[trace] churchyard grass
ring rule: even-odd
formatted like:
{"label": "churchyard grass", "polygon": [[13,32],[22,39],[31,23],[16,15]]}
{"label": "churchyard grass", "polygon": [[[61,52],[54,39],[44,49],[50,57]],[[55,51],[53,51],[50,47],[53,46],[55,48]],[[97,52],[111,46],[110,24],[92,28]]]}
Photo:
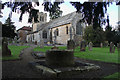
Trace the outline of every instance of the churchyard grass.
{"label": "churchyard grass", "polygon": [[89,51],[87,47],[85,52],[80,52],[79,47],[75,49],[75,51],[74,55],[77,57],[84,58],[85,59],[94,60],[106,62],[119,63],[120,63],[118,60],[118,52],[116,47],[115,53],[110,53],[109,51],[109,47],[105,47],[101,48],[97,47],[94,47],[92,51]]}
{"label": "churchyard grass", "polygon": [[[74,56],[77,57],[84,58],[82,59],[94,60],[106,62],[118,63],[120,63],[120,62],[118,62],[118,52],[116,47],[115,52],[116,53],[110,53],[109,51],[109,47],[105,47],[101,48],[97,47],[93,47],[93,50],[91,51],[88,50],[88,47],[87,47],[85,52],[81,52],[80,49],[80,47],[77,47],[74,52]],[[34,49],[34,51],[38,51],[45,52],[53,47],[49,46],[45,46],[44,48],[40,48],[38,47]],[[60,47],[58,48],[60,49],[66,49],[66,47],[62,47],[64,46]]]}
{"label": "churchyard grass", "polygon": [[103,80],[105,79],[109,79],[113,78],[113,79],[114,80],[114,78],[119,78],[118,80],[120,80],[120,77],[119,79],[120,72],[117,72],[113,74],[105,77],[104,78]]}
{"label": "churchyard grass", "polygon": [[0,59],[5,60],[15,60],[21,58],[19,56],[21,51],[25,48],[28,48],[30,46],[17,46],[11,45],[13,46],[8,46],[8,47],[11,51],[12,56],[8,56],[0,58]]}
{"label": "churchyard grass", "polygon": [[[37,47],[33,49],[35,50],[33,51],[38,51],[45,52],[53,47],[51,46],[44,46],[44,48]],[[65,49],[67,48],[62,46],[60,47],[58,48],[60,49]]]}

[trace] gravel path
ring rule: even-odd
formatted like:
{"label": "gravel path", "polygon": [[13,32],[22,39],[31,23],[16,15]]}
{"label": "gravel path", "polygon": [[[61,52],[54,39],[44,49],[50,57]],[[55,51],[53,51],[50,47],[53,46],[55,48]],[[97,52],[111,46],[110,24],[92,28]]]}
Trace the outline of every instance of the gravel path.
{"label": "gravel path", "polygon": [[2,64],[2,74],[3,78],[40,78],[41,77],[40,74],[39,74],[31,69],[28,64],[30,61],[36,61],[31,55],[31,53],[34,47],[29,47],[31,48],[28,48],[24,50],[22,55],[21,56],[22,59],[21,60],[13,61],[3,61]]}
{"label": "gravel path", "polygon": [[[33,61],[37,61],[37,59],[34,59],[34,58],[31,54],[33,50],[34,47],[29,47],[31,48],[28,48],[24,50],[22,56],[21,54],[22,59],[21,60],[11,61],[3,61],[2,64],[2,78],[40,78],[42,77],[41,74],[32,69],[28,64],[29,62]],[[106,76],[112,74],[116,72],[118,72],[118,68],[120,68],[120,65],[112,63],[108,63],[97,61],[88,60],[77,58],[76,59],[76,60],[80,60],[80,61],[92,63],[100,66],[101,68],[101,70],[93,71],[85,73],[83,72],[82,74],[73,76],[69,76],[69,78],[90,78],[90,77],[94,78],[98,78]],[[68,76],[65,77],[68,78]]]}

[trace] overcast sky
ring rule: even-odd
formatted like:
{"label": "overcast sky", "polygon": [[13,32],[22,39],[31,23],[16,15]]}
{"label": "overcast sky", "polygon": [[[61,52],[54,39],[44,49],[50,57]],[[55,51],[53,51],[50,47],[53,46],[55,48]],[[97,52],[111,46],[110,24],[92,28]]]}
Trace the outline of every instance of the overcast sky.
{"label": "overcast sky", "polygon": [[[117,24],[116,24],[118,21],[118,5],[117,7],[115,3],[114,3],[110,5],[110,8],[109,6],[107,11],[109,15],[110,21],[110,25],[114,26],[113,27],[114,29],[116,25],[117,27]],[[18,29],[24,26],[30,26],[32,25],[26,22],[28,22],[28,18],[29,14],[27,13],[23,15],[23,19],[22,22],[19,22],[19,18],[20,14],[19,12],[15,13],[12,13],[12,21],[16,23],[14,24],[16,27],[16,29]],[[72,12],[76,11],[77,10],[73,7],[75,6],[72,6],[69,2],[69,0],[64,0],[65,2],[60,5],[60,9],[63,11],[62,15],[65,15]],[[6,19],[7,19],[9,14],[11,10],[9,8],[5,7],[3,11],[2,9],[2,14],[3,12],[2,16],[4,17],[0,18],[0,20],[3,24],[4,23]],[[44,7],[42,6],[42,2],[44,1],[40,0],[40,6],[37,7],[36,5],[36,9],[39,9],[39,12],[43,12],[47,13],[47,21],[49,21],[49,13],[44,11]],[[86,1],[88,0],[82,0],[82,2]],[[78,1],[80,0],[76,0],[74,1]]]}

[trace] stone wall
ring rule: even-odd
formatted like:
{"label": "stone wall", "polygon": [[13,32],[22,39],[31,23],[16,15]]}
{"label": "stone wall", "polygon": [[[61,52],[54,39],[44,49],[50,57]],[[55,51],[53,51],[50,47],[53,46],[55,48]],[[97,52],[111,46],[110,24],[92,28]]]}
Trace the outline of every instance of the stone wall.
{"label": "stone wall", "polygon": [[[63,25],[58,27],[53,28],[52,29],[52,39],[54,42],[54,38],[55,34],[54,36],[54,31],[58,28],[59,32],[59,35],[57,37],[56,42],[62,44],[67,44],[67,41],[70,40],[70,30],[69,32],[71,25],[72,24],[65,24],[67,25]],[[66,34],[66,26],[68,26],[68,34]]]}

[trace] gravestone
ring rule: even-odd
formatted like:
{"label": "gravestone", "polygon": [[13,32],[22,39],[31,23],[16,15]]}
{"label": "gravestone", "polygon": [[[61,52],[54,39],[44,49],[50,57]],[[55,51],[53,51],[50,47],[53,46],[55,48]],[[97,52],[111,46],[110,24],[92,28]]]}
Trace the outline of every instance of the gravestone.
{"label": "gravestone", "polygon": [[3,38],[2,45],[2,56],[11,56],[11,52],[9,48],[8,49],[8,44],[6,40],[4,39]]}
{"label": "gravestone", "polygon": [[35,41],[35,45],[37,45],[37,41]]}
{"label": "gravestone", "polygon": [[54,45],[51,49],[60,49],[58,47]]}
{"label": "gravestone", "polygon": [[80,51],[85,51],[86,49],[86,42],[85,41],[81,41],[80,46]]}
{"label": "gravestone", "polygon": [[114,43],[111,42],[110,45],[110,53],[114,53],[115,51],[115,47]]}
{"label": "gravestone", "polygon": [[72,40],[68,40],[67,45],[67,49],[75,49],[75,42]]}
{"label": "gravestone", "polygon": [[102,48],[103,47],[103,43],[100,43],[100,47]]}
{"label": "gravestone", "polygon": [[40,48],[44,48],[44,40],[42,38],[40,41]]}
{"label": "gravestone", "polygon": [[120,51],[120,42],[118,43],[117,44],[117,50]]}
{"label": "gravestone", "polygon": [[15,41],[13,39],[12,44],[15,45]]}
{"label": "gravestone", "polygon": [[93,43],[91,42],[89,42],[88,48],[91,52],[92,51]]}

